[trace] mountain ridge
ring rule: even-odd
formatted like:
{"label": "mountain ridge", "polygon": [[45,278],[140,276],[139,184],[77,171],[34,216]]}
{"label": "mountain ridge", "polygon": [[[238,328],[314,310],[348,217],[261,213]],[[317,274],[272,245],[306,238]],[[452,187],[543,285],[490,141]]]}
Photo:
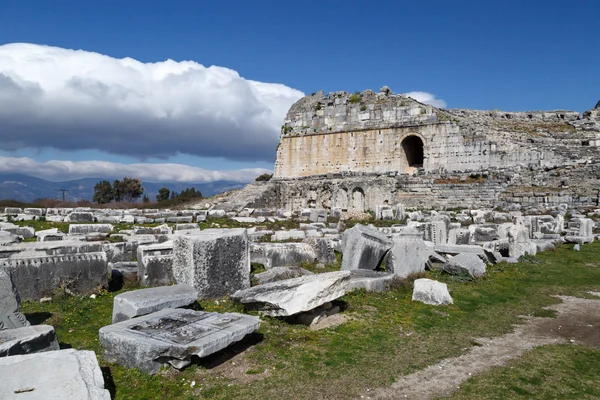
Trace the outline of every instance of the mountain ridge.
{"label": "mountain ridge", "polygon": [[[74,180],[55,182],[23,174],[7,173],[0,173],[0,199],[7,199],[27,202],[31,202],[39,198],[45,198],[62,199],[62,189],[68,190],[65,194],[65,201],[91,200],[94,192],[93,188],[100,180],[106,180],[112,183],[115,179],[99,178],[83,178]],[[180,192],[187,188],[194,188],[202,193],[206,197],[226,191],[242,188],[247,185],[247,182],[227,181],[218,181],[202,183],[158,182],[141,182],[145,193],[153,202],[159,189],[165,187],[172,191]]]}

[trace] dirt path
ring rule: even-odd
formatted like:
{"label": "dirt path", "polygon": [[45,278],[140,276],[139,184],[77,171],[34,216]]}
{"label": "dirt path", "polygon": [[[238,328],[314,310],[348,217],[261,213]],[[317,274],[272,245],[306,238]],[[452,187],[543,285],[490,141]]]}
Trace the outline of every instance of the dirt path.
{"label": "dirt path", "polygon": [[467,354],[459,357],[446,359],[424,370],[402,377],[389,388],[379,389],[365,393],[361,398],[376,399],[409,399],[413,400],[430,399],[450,394],[472,376],[486,371],[495,366],[502,365],[535,347],[550,344],[563,343],[567,341],[600,348],[600,301],[563,296],[557,296],[563,302],[547,308],[557,311],[557,318],[528,318],[525,323],[516,327],[514,332],[492,339],[477,339],[478,346],[473,347]]}

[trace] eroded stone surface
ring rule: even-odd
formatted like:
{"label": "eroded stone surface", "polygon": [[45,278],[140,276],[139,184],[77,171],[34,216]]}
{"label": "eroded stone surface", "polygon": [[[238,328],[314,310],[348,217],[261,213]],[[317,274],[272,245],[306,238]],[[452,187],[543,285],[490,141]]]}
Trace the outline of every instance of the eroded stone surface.
{"label": "eroded stone surface", "polygon": [[14,284],[10,272],[0,267],[0,331],[10,329],[25,327],[30,325],[25,317],[20,310],[20,297],[15,285]]}
{"label": "eroded stone surface", "polygon": [[461,253],[448,260],[444,265],[443,270],[448,273],[454,275],[468,275],[475,278],[481,277],[485,274],[486,268],[485,264],[478,255],[471,253]]}
{"label": "eroded stone surface", "polygon": [[414,286],[412,298],[413,301],[418,301],[432,305],[440,305],[453,304],[453,300],[448,291],[446,284],[430,279],[422,278],[414,281]]}
{"label": "eroded stone surface", "polygon": [[0,388],[0,398],[5,399],[21,398],[30,400],[65,399],[98,400],[110,400],[110,393],[104,387],[104,380],[94,351],[67,349],[34,354],[18,355],[0,358],[0,374],[2,381]]}
{"label": "eroded stone surface", "polygon": [[118,363],[130,368],[138,368],[147,373],[156,373],[163,365],[168,364],[180,369],[190,364],[192,356],[205,357],[226,347],[230,344],[239,340],[260,327],[260,319],[253,316],[234,313],[223,314],[182,309],[165,309],[157,312],[101,328],[99,334],[101,343],[105,351],[105,356],[109,361]]}
{"label": "eroded stone surface", "polygon": [[287,316],[311,310],[325,303],[336,299],[344,295],[347,291],[351,273],[350,271],[340,271],[307,276],[256,286],[249,289],[239,291],[230,296],[234,300],[240,302],[249,308],[260,310],[261,314],[272,316]]}
{"label": "eroded stone surface", "polygon": [[152,313],[167,308],[176,308],[185,306],[194,303],[198,298],[198,291],[190,286],[183,284],[178,284],[171,286],[164,286],[152,288],[142,289],[126,292],[115,296],[113,303],[113,307],[112,322],[115,323],[127,320],[138,316]]}
{"label": "eroded stone surface", "polygon": [[357,224],[352,228],[345,231],[342,236],[342,251],[343,255],[342,266],[341,270],[351,270],[362,269],[375,270],[381,263],[385,255],[393,245],[386,235],[372,228]]}
{"label": "eroded stone surface", "polygon": [[196,288],[199,292],[200,297],[207,298],[216,298],[250,287],[250,263],[248,237],[245,229],[206,229],[196,235],[178,236],[173,240],[173,275],[176,281]]}

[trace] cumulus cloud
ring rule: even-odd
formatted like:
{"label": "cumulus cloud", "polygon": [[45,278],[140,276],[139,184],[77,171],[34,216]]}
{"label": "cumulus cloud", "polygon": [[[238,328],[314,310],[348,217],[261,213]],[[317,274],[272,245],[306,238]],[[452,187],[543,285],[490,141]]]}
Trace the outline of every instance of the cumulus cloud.
{"label": "cumulus cloud", "polygon": [[431,105],[435,107],[442,108],[446,108],[447,104],[443,99],[436,99],[435,95],[427,92],[417,91],[406,93],[406,95],[422,103]]}
{"label": "cumulus cloud", "polygon": [[118,59],[92,52],[18,43],[0,46],[0,149],[8,151],[23,148],[54,148],[66,150],[96,149],[116,154],[134,156],[142,159],[152,157],[165,158],[179,153],[242,160],[273,160],[280,129],[288,108],[304,94],[282,84],[266,83],[245,79],[232,69],[215,66],[206,67],[194,61],[143,63],[130,58]]}
{"label": "cumulus cloud", "polygon": [[72,180],[80,178],[96,177],[101,178],[121,178],[125,176],[134,177],[150,182],[176,182],[205,183],[223,180],[241,182],[251,182],[260,174],[273,172],[262,168],[253,168],[233,170],[210,170],[174,163],[160,163],[154,164],[146,163],[128,164],[100,161],[64,161],[52,160],[44,162],[38,162],[28,157],[0,157],[0,173],[18,173],[37,177],[53,181]]}

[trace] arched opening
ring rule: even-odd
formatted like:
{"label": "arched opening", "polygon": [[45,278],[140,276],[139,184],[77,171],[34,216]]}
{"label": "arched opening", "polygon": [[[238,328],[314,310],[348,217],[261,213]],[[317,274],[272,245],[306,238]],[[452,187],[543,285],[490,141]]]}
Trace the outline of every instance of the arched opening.
{"label": "arched opening", "polygon": [[424,154],[423,147],[423,143],[421,139],[417,136],[408,136],[402,141],[402,145],[409,167],[413,167],[418,168],[423,166]]}
{"label": "arched opening", "polygon": [[365,197],[364,191],[360,188],[355,188],[352,192],[352,209],[362,212],[364,211],[364,207]]}

